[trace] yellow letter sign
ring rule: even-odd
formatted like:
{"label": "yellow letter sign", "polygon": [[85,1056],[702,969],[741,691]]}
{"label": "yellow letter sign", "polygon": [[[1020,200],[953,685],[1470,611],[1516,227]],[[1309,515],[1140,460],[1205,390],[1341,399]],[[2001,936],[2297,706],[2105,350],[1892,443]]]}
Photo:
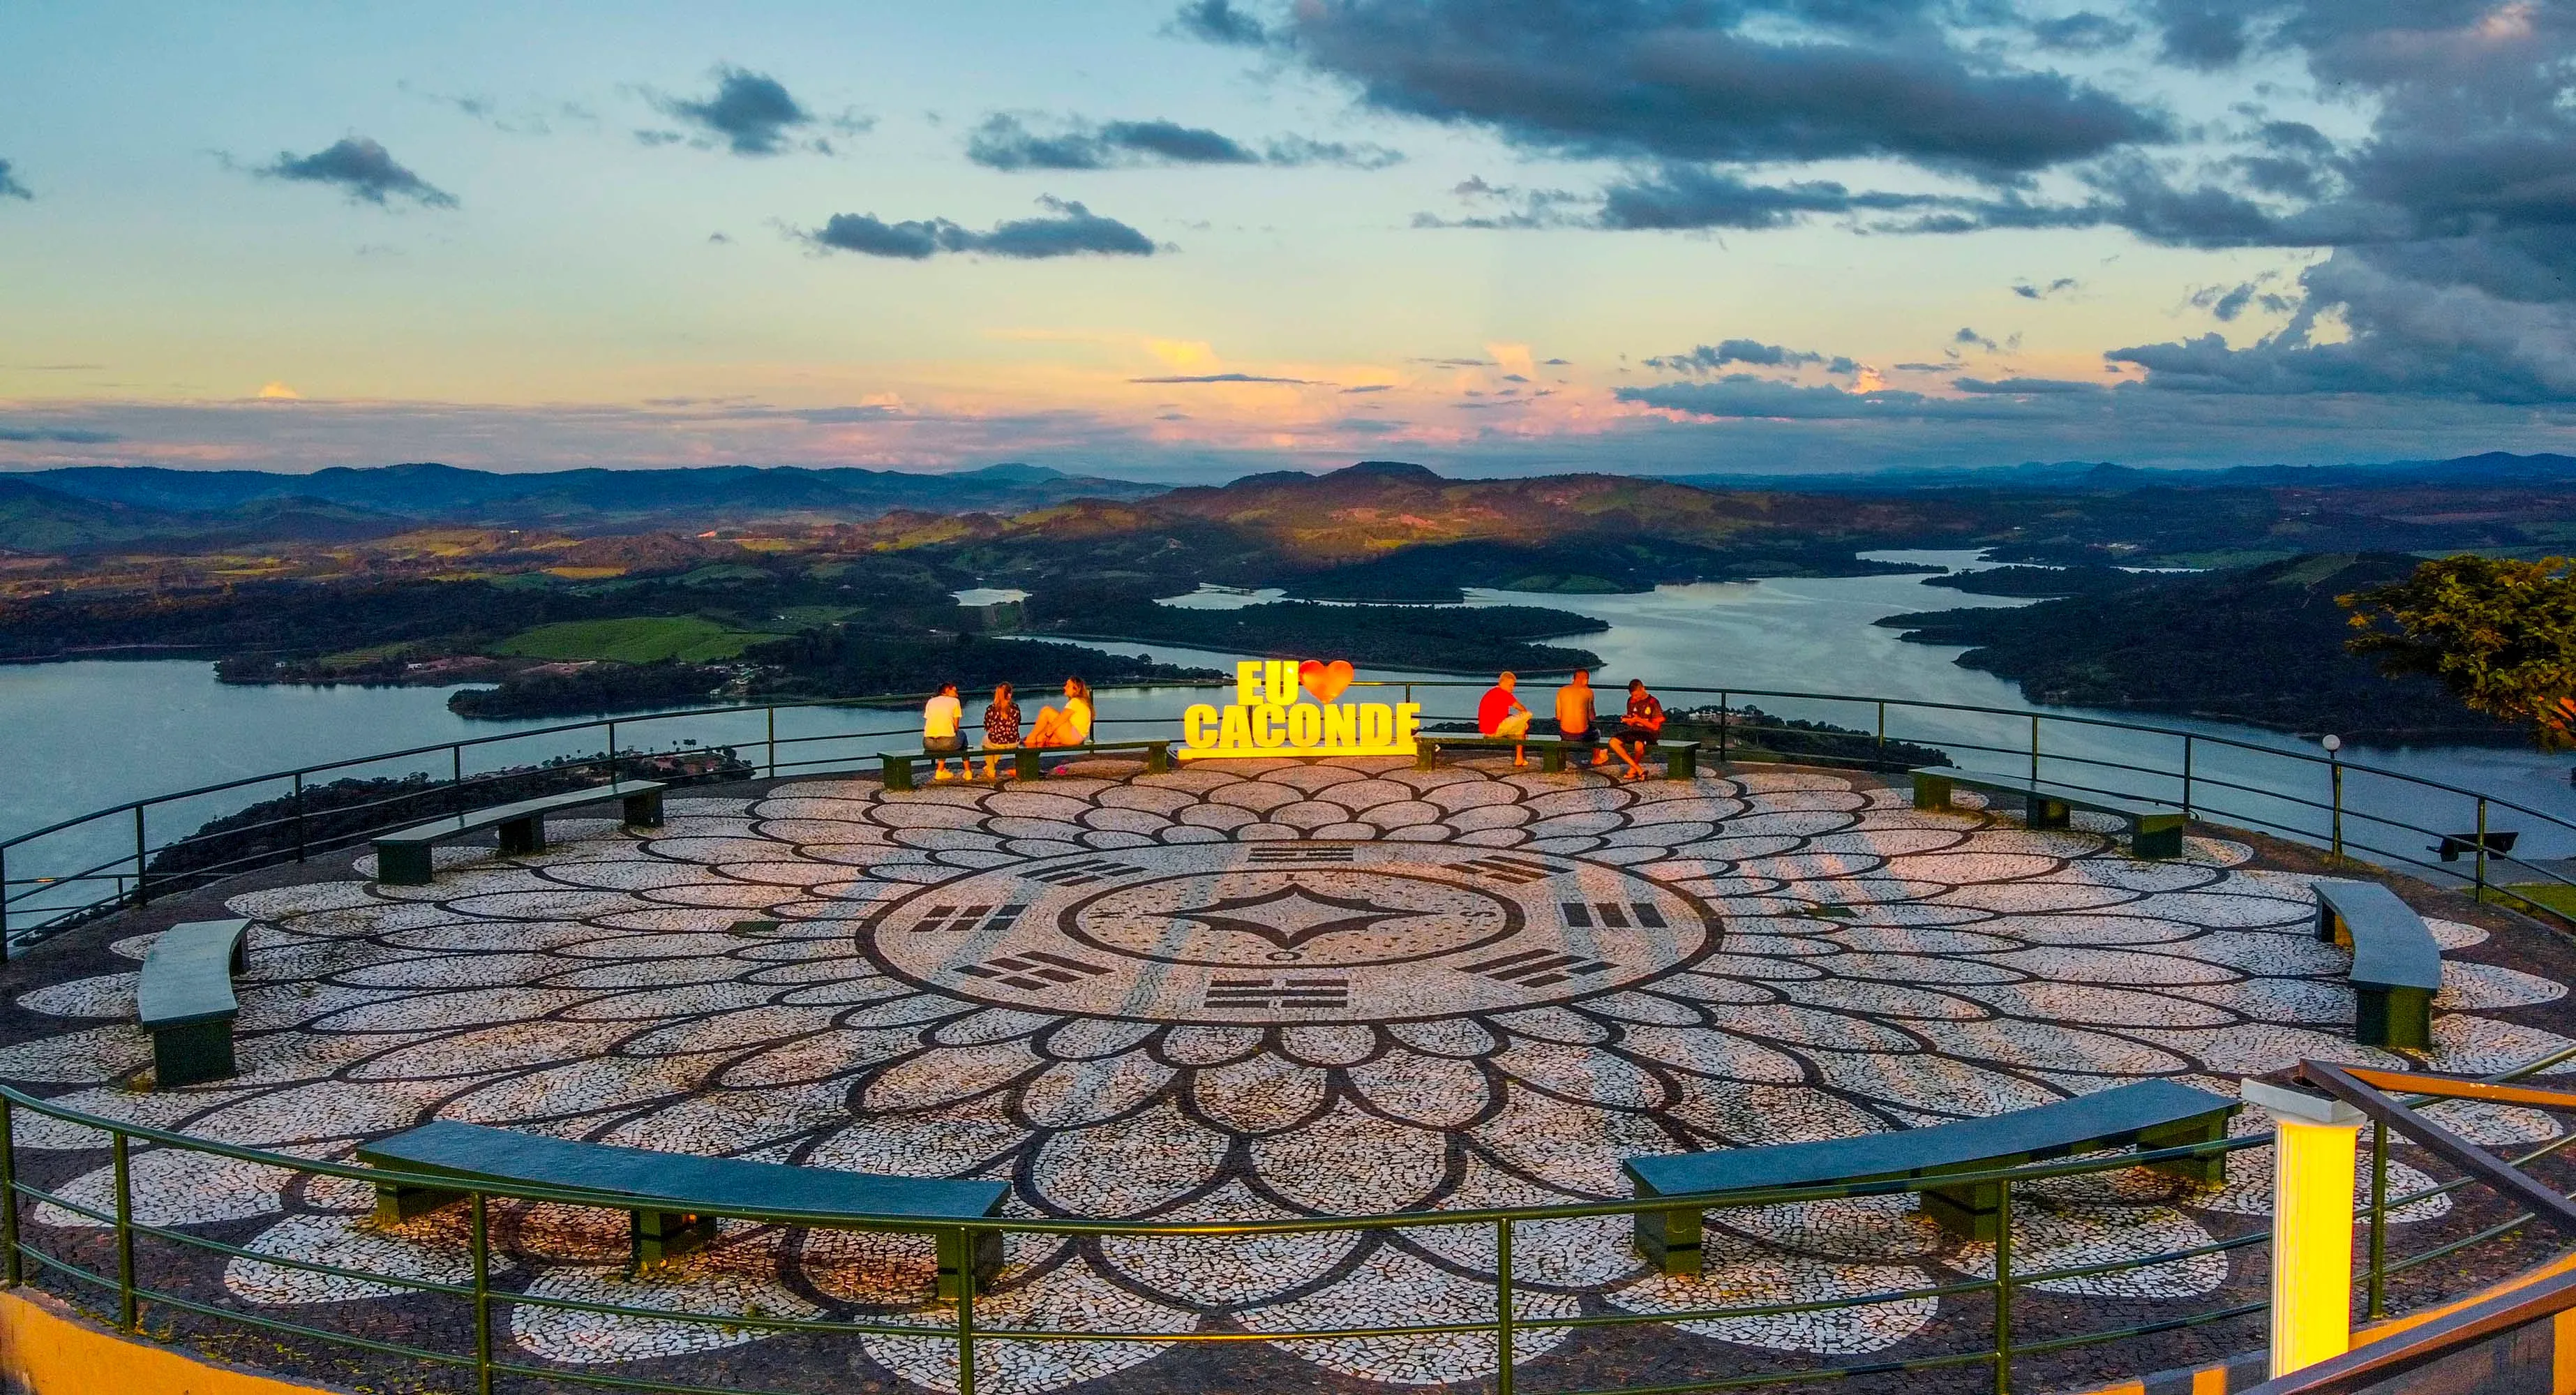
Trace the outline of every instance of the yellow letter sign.
{"label": "yellow letter sign", "polygon": [[[1343,703],[1334,701],[1350,685],[1352,670],[1347,661],[1246,660],[1237,665],[1237,702],[1221,709],[1204,703],[1186,709],[1181,759],[1342,756],[1413,756],[1420,709],[1419,703]],[[1301,692],[1313,702],[1300,704]]]}

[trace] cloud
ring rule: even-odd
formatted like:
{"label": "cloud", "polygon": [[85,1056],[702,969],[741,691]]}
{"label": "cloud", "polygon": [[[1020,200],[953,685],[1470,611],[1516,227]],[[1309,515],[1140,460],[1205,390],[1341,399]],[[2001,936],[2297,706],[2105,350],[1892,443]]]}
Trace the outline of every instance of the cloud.
{"label": "cloud", "polygon": [[1171,375],[1130,378],[1128,382],[1138,384],[1213,384],[1236,383],[1304,385],[1316,385],[1313,380],[1248,374],[1239,371],[1197,375]]}
{"label": "cloud", "polygon": [[[1964,51],[1908,4],[1809,4],[1792,11],[1814,32],[1782,36],[1771,6],[1643,0],[1622,4],[1535,3],[1498,8],[1477,0],[1340,0],[1296,6],[1261,38],[1314,71],[1345,79],[1375,108],[1487,129],[1528,150],[1584,156],[1696,162],[1886,158],[1993,179],[2023,175],[2169,134],[2165,117],[2059,72],[2013,68],[1994,55]],[[1190,21],[1185,9],[1180,29],[1227,42],[1253,42],[1253,29]]]}
{"label": "cloud", "polygon": [[1038,202],[1050,215],[1006,221],[980,233],[944,218],[887,223],[870,214],[835,214],[821,228],[795,235],[820,251],[844,251],[889,258],[923,260],[939,253],[978,253],[1012,259],[1042,259],[1078,255],[1152,256],[1159,249],[1151,239],[1125,223],[1091,213],[1083,203],[1041,196]]}
{"label": "cloud", "polygon": [[1403,160],[1401,151],[1366,143],[1323,142],[1293,135],[1272,139],[1260,150],[1214,130],[1161,119],[1094,123],[1071,119],[1056,131],[1041,134],[1014,113],[989,114],[970,134],[965,152],[972,162],[997,170],[1091,170],[1152,165],[1335,165],[1360,169],[1381,169]]}
{"label": "cloud", "polygon": [[2047,282],[2044,286],[2028,281],[2016,281],[2011,288],[2014,294],[2025,299],[2038,300],[2045,299],[2062,292],[2080,289],[2080,283],[2073,277],[2060,277]]}
{"label": "cloud", "polygon": [[1739,363],[1773,367],[1796,367],[1813,364],[1830,364],[1833,372],[1851,372],[1857,367],[1851,359],[1809,351],[1800,351],[1747,338],[1725,339],[1715,345],[1700,344],[1686,353],[1643,358],[1644,366],[1663,371],[1693,374],[1713,372],[1729,364]]}
{"label": "cloud", "polygon": [[2231,66],[2244,56],[2250,43],[2244,18],[2249,7],[2240,0],[2152,0],[2146,8],[2161,30],[2161,56],[2170,63],[2205,71]]}
{"label": "cloud", "polygon": [[1971,327],[1961,327],[1951,336],[1951,342],[1957,345],[1978,347],[1989,353],[1996,352],[1999,347],[1995,340],[1981,334]]}
{"label": "cloud", "polygon": [[2085,11],[2065,16],[2036,21],[2030,26],[2033,37],[2046,48],[2077,53],[2092,53],[2127,45],[2139,32],[2136,26],[2099,13]]}
{"label": "cloud", "polygon": [[16,179],[11,162],[0,158],[0,198],[15,198],[27,202],[33,199],[33,193]]}
{"label": "cloud", "polygon": [[2261,290],[2262,285],[2276,278],[2268,272],[2253,280],[2242,282],[2232,287],[2214,286],[2200,288],[2191,295],[2188,302],[2196,307],[2207,309],[2222,323],[2233,322],[2251,305],[2259,304],[2262,309],[2274,313],[2286,313],[2295,309],[2297,303],[2290,297]]}
{"label": "cloud", "polygon": [[0,442],[21,443],[99,444],[117,441],[121,438],[113,432],[66,428],[21,427],[0,423]]}
{"label": "cloud", "polygon": [[1988,395],[2067,394],[2095,393],[2107,390],[2100,384],[2074,380],[2020,377],[1992,381],[1969,377],[1960,377],[1952,380],[1953,388],[1966,393]]}
{"label": "cloud", "polygon": [[1339,389],[1344,395],[1370,394],[1388,391],[1394,386],[1390,384],[1365,384]]}
{"label": "cloud", "polygon": [[301,394],[285,382],[272,380],[263,385],[255,395],[258,400],[269,401],[293,401],[301,399]]}
{"label": "cloud", "polygon": [[[872,126],[872,119],[850,114],[824,121],[793,98],[782,83],[769,75],[727,65],[715,69],[716,89],[698,100],[652,94],[651,103],[664,114],[697,129],[708,144],[721,143],[734,154],[747,157],[772,156],[796,147],[803,133],[825,126],[852,135]],[[671,132],[637,131],[637,139],[648,145],[668,144],[682,138]],[[826,155],[833,152],[827,138],[812,136],[801,139],[803,147]]]}
{"label": "cloud", "polygon": [[1179,9],[1170,22],[1170,31],[1215,44],[1255,47],[1268,43],[1269,31],[1257,20],[1232,7],[1228,0],[1191,0]]}
{"label": "cloud", "polygon": [[264,177],[337,186],[353,201],[388,207],[390,197],[407,198],[424,207],[453,208],[459,204],[454,196],[434,186],[394,160],[383,146],[369,138],[350,136],[308,156],[282,152],[272,162],[252,172]]}
{"label": "cloud", "polygon": [[1618,400],[1709,418],[1758,418],[1817,421],[1983,418],[2016,413],[2015,405],[1937,398],[1913,391],[1883,388],[1861,393],[1834,386],[1805,387],[1747,375],[1733,375],[1713,382],[1668,384],[1616,390]]}
{"label": "cloud", "polygon": [[1787,227],[1814,213],[1836,214],[1934,207],[1946,202],[1938,197],[1914,194],[1854,192],[1840,182],[1824,180],[1773,185],[1755,184],[1737,175],[1681,164],[1665,164],[1651,173],[1606,188],[1597,217],[1598,225],[1618,230],[1731,228],[1753,230]]}

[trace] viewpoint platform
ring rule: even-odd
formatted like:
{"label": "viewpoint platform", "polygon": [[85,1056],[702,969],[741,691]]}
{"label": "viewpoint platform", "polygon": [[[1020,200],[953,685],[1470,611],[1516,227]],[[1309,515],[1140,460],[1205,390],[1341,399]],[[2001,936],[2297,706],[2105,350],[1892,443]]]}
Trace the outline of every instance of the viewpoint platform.
{"label": "viewpoint platform", "polygon": [[[2241,1078],[2310,1058],[2401,1066],[2411,1059],[2354,1042],[2350,953],[2316,938],[2315,857],[2194,825],[2178,858],[2133,858],[2109,819],[2038,831],[1962,792],[1959,809],[1916,810],[1905,788],[1870,772],[1736,764],[1679,780],[1517,769],[1498,752],[1423,770],[1401,757],[1074,762],[1047,778],[890,790],[839,774],[671,790],[658,828],[558,818],[542,852],[442,845],[429,886],[382,885],[365,853],[269,869],[97,923],[13,964],[0,1079],[52,1105],[277,1157],[257,1162],[135,1141],[122,1166],[133,1221],[239,1252],[137,1241],[146,1285],[210,1311],[144,1302],[144,1329],[242,1361],[224,1312],[465,1354],[479,1338],[460,1294],[489,1290],[488,1359],[523,1372],[754,1389],[959,1390],[959,1304],[935,1295],[932,1236],[717,1219],[711,1243],[653,1266],[633,1264],[624,1212],[494,1197],[479,1248],[468,1207],[384,1220],[365,1181],[297,1171],[435,1119],[639,1148],[858,1173],[1000,1181],[1004,1221],[1112,1223],[1080,1234],[1015,1231],[973,1300],[977,1392],[1493,1389],[1507,1349],[1522,1391],[1664,1384],[1938,1357],[1991,1343],[1996,1245],[1944,1230],[1904,1191],[1710,1212],[1701,1274],[1664,1274],[1638,1254],[1629,1214],[1554,1216],[1511,1223],[1508,1280],[1495,1222],[1241,1235],[1116,1233],[1116,1223],[1234,1224],[1626,1202],[1634,1156],[1830,1139],[2006,1113],[2153,1078],[2236,1098]],[[2050,1335],[2189,1318],[2259,1301],[2271,1180],[2268,1152],[2232,1153],[2219,1186],[2120,1165],[2020,1187],[2012,1233],[2018,1382],[2067,1390],[2261,1347],[2260,1313],[2095,1348],[2047,1351]],[[2427,1065],[2490,1073],[2576,1047],[2566,947],[2482,912],[2428,918],[2445,958]],[[169,923],[248,918],[232,1078],[155,1088],[134,1017],[138,962]],[[25,1208],[25,1242],[110,1273],[120,1168],[101,1133],[18,1109],[16,1175],[55,1199]],[[473,1375],[302,1335],[260,1335],[261,1364],[297,1380],[473,1389]],[[2396,1207],[2388,1231],[2410,1253],[2503,1219],[2496,1198],[2465,1190]],[[2445,1116],[2480,1139],[2547,1142],[2559,1126],[2536,1110],[2470,1104]],[[2392,1193],[2417,1193],[2454,1174],[2402,1147],[2386,1163]],[[1995,1388],[1983,1363],[1902,1376],[1910,1391]],[[112,1316],[117,1300],[30,1263],[30,1279]],[[2537,1257],[2532,1247],[2463,1255],[2473,1274],[2503,1277]],[[2403,1281],[2468,1288],[2453,1265]]]}

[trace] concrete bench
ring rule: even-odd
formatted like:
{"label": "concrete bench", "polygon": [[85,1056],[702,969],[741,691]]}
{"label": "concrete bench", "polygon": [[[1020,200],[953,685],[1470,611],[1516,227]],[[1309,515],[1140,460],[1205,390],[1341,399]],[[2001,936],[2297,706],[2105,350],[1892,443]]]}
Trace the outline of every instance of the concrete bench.
{"label": "concrete bench", "polygon": [[1950,809],[1953,789],[1963,787],[2020,801],[2027,826],[2034,829],[2068,828],[2073,808],[2107,814],[2124,820],[2134,856],[2161,859],[2181,856],[2185,817],[2178,807],[2155,800],[2084,790],[2060,784],[2017,777],[1947,769],[1926,769],[1913,772],[1913,805],[1920,810]]}
{"label": "concrete bench", "polygon": [[611,799],[622,801],[622,821],[629,827],[660,827],[663,821],[662,794],[665,786],[659,782],[623,781],[448,816],[375,836],[372,843],[379,862],[377,881],[387,885],[428,885],[433,881],[432,847],[486,829],[498,829],[501,854],[524,855],[545,849],[544,818],[549,814]]}
{"label": "concrete bench", "polygon": [[1087,742],[1070,746],[975,748],[954,752],[894,752],[881,754],[883,788],[888,791],[912,791],[918,787],[915,766],[928,762],[962,759],[971,762],[1009,759],[1015,779],[1037,779],[1043,775],[1043,762],[1050,757],[1068,757],[1127,751],[1142,752],[1147,774],[1167,773],[1171,767],[1170,739],[1103,742]]}
{"label": "concrete bench", "polygon": [[[2221,1140],[2240,1101],[2164,1080],[2147,1080],[2060,1102],[1978,1119],[1831,1140],[1627,1159],[1624,1165],[1638,1197],[1689,1197],[1687,1208],[1638,1213],[1635,1220],[1636,1245],[1666,1275],[1700,1274],[1703,1211],[1732,1194],[1934,1178],[1944,1173],[1985,1171],[2126,1144],[2148,1151]],[[2004,1184],[1990,1181],[1951,1187],[1928,1185],[1922,1189],[1922,1209],[1945,1228],[1973,1240],[1994,1240]],[[2216,1153],[2155,1163],[2154,1168],[2204,1186],[2224,1181],[2225,1157]]]}
{"label": "concrete bench", "polygon": [[156,1085],[174,1087],[228,1078],[237,1073],[232,1032],[238,1008],[230,977],[246,968],[246,919],[176,924],[157,937],[146,954],[137,991],[138,1025],[152,1037]]}
{"label": "concrete bench", "polygon": [[2354,955],[2350,979],[2357,994],[2355,1040],[2364,1045],[2421,1050],[2430,1048],[2430,1003],[2442,984],[2440,949],[2426,922],[2387,887],[2374,881],[2320,880],[2313,884],[2318,896],[2317,938],[2350,947]]}
{"label": "concrete bench", "polygon": [[[1609,737],[1590,743],[1569,743],[1559,737],[1539,735],[1519,739],[1478,734],[1419,732],[1416,737],[1416,770],[1433,769],[1441,752],[1452,750],[1510,750],[1524,746],[1538,751],[1541,771],[1550,773],[1563,771],[1568,751],[1606,751]],[[1655,741],[1644,755],[1664,759],[1666,778],[1689,779],[1696,777],[1701,747],[1699,742]]]}
{"label": "concrete bench", "polygon": [[[599,1144],[449,1121],[437,1121],[356,1149],[355,1157],[366,1166],[456,1180],[459,1189],[378,1183],[376,1217],[380,1224],[394,1225],[463,1199],[466,1187],[534,1186],[606,1194],[605,1204],[629,1211],[632,1257],[638,1266],[651,1266],[712,1240],[717,1216],[747,1210],[789,1211],[848,1219],[803,1222],[846,1229],[932,1233],[938,1252],[937,1296],[955,1298],[968,1262],[968,1231],[939,1224],[995,1215],[1009,1189],[1004,1182],[873,1175]],[[1004,1255],[1000,1231],[974,1232],[973,1267],[979,1284],[997,1275]]]}

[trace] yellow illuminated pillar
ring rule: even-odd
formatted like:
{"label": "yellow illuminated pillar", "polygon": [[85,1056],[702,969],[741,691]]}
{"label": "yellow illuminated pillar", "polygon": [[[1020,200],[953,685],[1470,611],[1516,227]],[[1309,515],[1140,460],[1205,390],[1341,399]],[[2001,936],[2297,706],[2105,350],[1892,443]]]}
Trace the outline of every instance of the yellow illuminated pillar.
{"label": "yellow illuminated pillar", "polygon": [[2276,1378],[2344,1353],[2350,1346],[2353,1229],[2355,1208],[2357,1137],[2365,1116],[2351,1106],[2323,1096],[2247,1078],[2242,1084],[2242,1096],[2275,1116],[2271,1305],[2270,1374]]}

